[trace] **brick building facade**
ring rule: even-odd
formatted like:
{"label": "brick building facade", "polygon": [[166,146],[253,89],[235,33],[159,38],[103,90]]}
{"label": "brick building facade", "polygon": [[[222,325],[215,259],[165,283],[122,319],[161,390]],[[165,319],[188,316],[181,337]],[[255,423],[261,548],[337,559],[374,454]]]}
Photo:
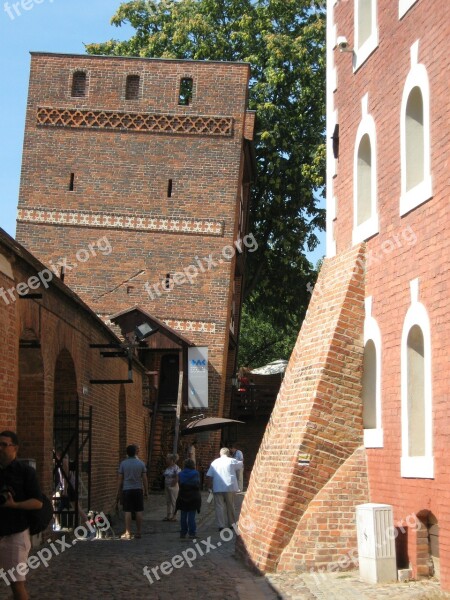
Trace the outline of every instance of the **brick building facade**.
{"label": "brick building facade", "polygon": [[120,344],[119,340],[97,315],[58,278],[23,247],[0,229],[0,330],[2,338],[0,382],[0,419],[3,429],[17,430],[20,442],[19,458],[34,459],[43,491],[51,497],[53,493],[53,450],[60,445],[66,452],[75,471],[80,504],[85,510],[89,507],[110,512],[114,506],[117,486],[117,465],[124,455],[124,445],[132,440],[140,444],[143,456],[147,452],[149,420],[149,411],[142,403],[142,386],[145,378],[143,365],[133,358],[131,367],[133,383],[118,385],[96,384],[100,380],[128,380],[128,361],[120,357],[107,360],[94,345]]}
{"label": "brick building facade", "polygon": [[[253,173],[252,140],[255,115],[247,110],[249,68],[247,64],[32,53],[32,58],[16,238],[47,265],[59,265],[66,256],[65,281],[104,321],[138,306],[193,345],[208,348],[208,405],[199,407],[205,415],[228,416],[231,378],[234,373],[241,302],[245,252],[256,250],[257,242],[247,231],[248,195]],[[174,344],[140,355],[158,388],[159,432],[155,437],[162,453],[172,449],[178,372],[184,370],[183,407],[191,405],[186,377],[187,358],[179,359],[182,344]],[[91,239],[106,234],[113,250],[94,261],[84,260]],[[204,455],[205,466],[217,451],[218,438],[211,447],[205,444]],[[165,377],[176,383],[164,397],[160,380]]]}
{"label": "brick building facade", "polygon": [[[328,125],[327,202],[327,255],[253,471],[242,515],[252,526],[243,536],[240,551],[262,570],[355,568],[357,553],[355,507],[364,502],[384,503],[393,506],[398,568],[411,568],[413,577],[438,575],[443,589],[450,590],[449,457],[447,439],[449,431],[449,362],[446,340],[450,334],[448,311],[449,274],[448,205],[448,173],[450,105],[446,77],[450,61],[450,4],[444,0],[379,0],[347,2],[328,0],[328,51],[327,115]],[[316,347],[311,345],[320,330]]]}

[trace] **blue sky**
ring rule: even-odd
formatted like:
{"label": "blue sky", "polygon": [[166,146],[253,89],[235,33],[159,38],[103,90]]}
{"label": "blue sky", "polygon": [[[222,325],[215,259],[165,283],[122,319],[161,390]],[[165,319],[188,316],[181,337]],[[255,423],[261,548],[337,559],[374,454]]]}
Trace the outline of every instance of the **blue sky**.
{"label": "blue sky", "polygon": [[[3,115],[0,141],[0,179],[1,201],[0,226],[11,235],[15,235],[15,223],[18,198],[22,151],[30,60],[30,51],[42,51],[68,53],[84,53],[83,43],[98,42],[112,38],[125,39],[131,36],[131,28],[123,27],[117,28],[110,25],[110,20],[120,4],[120,0],[11,0],[7,3],[0,0],[0,66],[2,75],[0,93],[0,114]],[[9,8],[9,15],[5,8],[6,4]]]}
{"label": "blue sky", "polygon": [[[0,0],[0,66],[2,75],[0,93],[0,107],[3,123],[0,139],[0,181],[1,199],[0,226],[11,235],[15,235],[15,223],[18,197],[30,60],[30,51],[39,51],[69,53],[84,53],[83,43],[100,42],[111,38],[128,39],[133,31],[128,25],[117,28],[110,25],[110,20],[121,3],[120,0],[11,0],[7,2]],[[313,263],[324,254],[324,243],[309,258]]]}

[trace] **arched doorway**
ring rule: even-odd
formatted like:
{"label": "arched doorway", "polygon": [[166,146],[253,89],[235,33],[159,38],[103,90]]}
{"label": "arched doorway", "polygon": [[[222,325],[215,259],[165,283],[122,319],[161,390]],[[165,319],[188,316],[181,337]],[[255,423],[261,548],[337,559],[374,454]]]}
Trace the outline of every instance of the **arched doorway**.
{"label": "arched doorway", "polygon": [[[67,455],[69,465],[66,480],[71,504],[66,517],[67,522],[62,524],[68,526],[75,526],[78,521],[79,508],[83,507],[86,512],[90,507],[91,471],[91,440],[92,408],[81,405],[78,397],[75,365],[68,350],[64,349],[59,354],[55,364],[54,387],[54,409],[53,448],[60,451],[63,457]],[[54,453],[55,467],[63,467],[63,463],[57,460]]]}
{"label": "arched doorway", "polygon": [[434,514],[428,510],[424,510],[417,514],[420,525],[417,530],[417,536],[416,540],[417,548],[416,554],[417,558],[417,575],[420,577],[429,577],[433,576],[439,579],[440,575],[439,544],[439,528],[438,521]]}

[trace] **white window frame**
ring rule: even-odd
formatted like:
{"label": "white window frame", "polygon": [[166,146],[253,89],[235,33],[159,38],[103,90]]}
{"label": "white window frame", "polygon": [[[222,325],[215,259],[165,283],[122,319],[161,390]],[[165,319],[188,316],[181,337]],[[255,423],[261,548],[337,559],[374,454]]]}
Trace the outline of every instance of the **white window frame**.
{"label": "white window frame", "polygon": [[417,1],[418,0],[399,0],[399,21],[409,10]]}
{"label": "white window frame", "polygon": [[[430,93],[428,75],[424,65],[418,63],[418,59],[419,39],[411,46],[411,68],[406,79],[402,98],[400,116],[400,140],[401,162],[401,185],[400,208],[400,216],[404,215],[428,200],[433,196],[431,169],[430,111]],[[422,181],[410,190],[406,191],[406,108],[411,91],[417,87],[421,90],[423,102],[424,159],[424,176]]]}
{"label": "white window frame", "polygon": [[[411,303],[404,320],[401,342],[401,418],[402,439],[401,478],[419,478],[434,479],[433,433],[432,403],[431,332],[430,323],[426,308],[418,299],[419,279],[410,281]],[[408,385],[408,336],[411,328],[416,325],[422,330],[424,344],[424,377],[425,429],[425,456],[409,456]]]}
{"label": "white window frame", "polygon": [[[374,119],[368,112],[368,93],[362,99],[362,119],[358,127],[355,141],[354,152],[353,179],[353,220],[352,243],[355,245],[366,240],[379,232],[379,222],[377,210],[377,157],[376,128]],[[371,147],[371,212],[369,219],[358,225],[357,220],[358,196],[358,157],[360,144],[362,137],[367,134],[368,135]]]}
{"label": "white window frame", "polygon": [[359,0],[354,0],[354,60],[353,71],[356,72],[378,46],[379,41],[377,17],[377,0],[371,0],[371,11],[372,29],[370,35],[360,48],[359,45],[359,29],[358,25],[359,19]]}
{"label": "white window frame", "polygon": [[376,429],[364,429],[364,446],[367,448],[382,448],[384,445],[384,437],[382,425],[381,381],[381,333],[377,322],[372,316],[372,297],[366,297],[365,302],[364,341],[364,348],[369,341],[374,343],[376,354],[376,371],[375,376],[376,380],[375,397],[376,419]]}

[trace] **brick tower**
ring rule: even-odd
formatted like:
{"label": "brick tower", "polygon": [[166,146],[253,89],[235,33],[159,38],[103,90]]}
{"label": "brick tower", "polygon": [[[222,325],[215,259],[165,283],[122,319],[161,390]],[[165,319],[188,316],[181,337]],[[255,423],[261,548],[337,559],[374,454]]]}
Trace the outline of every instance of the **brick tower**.
{"label": "brick tower", "polygon": [[[252,140],[255,115],[246,110],[249,74],[248,64],[33,53],[32,57],[16,238],[40,259],[60,274],[63,266],[65,281],[103,319],[139,308],[168,327],[158,355],[149,352],[143,362],[155,376],[153,390],[157,388],[164,351],[175,353],[184,345],[208,347],[208,404],[200,407],[206,415],[229,416],[229,390],[235,362],[245,251],[255,251],[257,243],[247,230],[249,186],[253,176]],[[173,385],[171,395],[158,398],[165,411],[173,415]],[[189,404],[185,385],[183,405]],[[166,377],[174,374],[168,365]]]}

